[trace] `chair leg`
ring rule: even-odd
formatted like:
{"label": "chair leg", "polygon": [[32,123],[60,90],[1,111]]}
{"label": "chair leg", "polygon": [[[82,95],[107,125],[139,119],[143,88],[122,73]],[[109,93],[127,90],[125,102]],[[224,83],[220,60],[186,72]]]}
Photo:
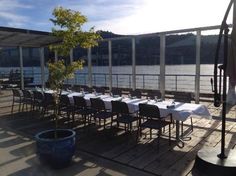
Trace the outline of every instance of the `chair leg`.
{"label": "chair leg", "polygon": [[13,101],[11,111],[11,115],[13,113],[14,103],[14,99]]}
{"label": "chair leg", "polygon": [[181,121],[181,135],[183,138],[183,121]]}
{"label": "chair leg", "polygon": [[169,124],[169,144],[171,147],[171,124]]}
{"label": "chair leg", "polygon": [[152,129],[150,127],[150,139],[152,139]]}
{"label": "chair leg", "polygon": [[106,119],[104,119],[103,129],[104,128],[105,130]]}
{"label": "chair leg", "polygon": [[161,133],[161,129],[159,129],[158,132],[157,146],[157,148],[159,152],[160,139]]}
{"label": "chair leg", "polygon": [[190,117],[191,123],[191,131],[193,131],[193,122],[192,117]]}

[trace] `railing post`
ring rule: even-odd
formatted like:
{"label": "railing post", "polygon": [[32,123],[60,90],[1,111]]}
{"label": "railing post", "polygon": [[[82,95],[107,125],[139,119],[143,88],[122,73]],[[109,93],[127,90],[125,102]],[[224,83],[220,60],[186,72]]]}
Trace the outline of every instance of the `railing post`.
{"label": "railing post", "polygon": [[118,74],[116,74],[117,86],[118,89]]}
{"label": "railing post", "polygon": [[199,30],[197,31],[196,40],[196,72],[195,76],[196,74],[195,79],[195,103],[199,103],[200,89],[200,54],[201,50],[200,52],[201,46],[201,31]]}
{"label": "railing post", "polygon": [[40,58],[41,72],[41,81],[42,87],[44,90],[45,86],[45,62],[44,53],[44,49],[42,46],[40,49]]}
{"label": "railing post", "polygon": [[24,77],[23,62],[23,55],[22,48],[20,45],[19,49],[20,63],[20,73],[21,87],[22,91],[24,88]]}
{"label": "railing post", "polygon": [[108,42],[108,51],[109,59],[108,57],[109,65],[109,89],[111,92],[112,88],[112,42],[110,39]]}
{"label": "railing post", "polygon": [[92,63],[91,52],[91,48],[88,48],[88,87],[90,87],[91,89],[92,85]]}
{"label": "railing post", "polygon": [[132,41],[132,89],[135,90],[136,88],[136,56],[135,53],[136,55],[135,46],[135,39],[133,36]]}
{"label": "railing post", "polygon": [[144,80],[145,75],[143,73],[143,90],[145,87],[145,78]]}
{"label": "railing post", "polygon": [[175,75],[175,91],[177,91],[178,82],[177,81],[177,75]]}
{"label": "railing post", "polygon": [[165,34],[160,34],[160,90],[162,98],[163,100],[165,97],[165,42],[166,44],[165,38]]}

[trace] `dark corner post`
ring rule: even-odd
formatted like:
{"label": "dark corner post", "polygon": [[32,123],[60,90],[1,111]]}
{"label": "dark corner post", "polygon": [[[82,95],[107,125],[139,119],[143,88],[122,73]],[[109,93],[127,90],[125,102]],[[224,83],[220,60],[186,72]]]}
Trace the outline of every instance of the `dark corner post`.
{"label": "dark corner post", "polygon": [[221,139],[221,153],[217,156],[221,159],[223,159],[227,157],[225,153],[225,132],[226,114],[226,96],[227,78],[226,69],[227,69],[228,51],[228,35],[229,29],[227,24],[225,22],[224,27],[224,54],[223,71],[223,87],[222,104],[222,122]]}

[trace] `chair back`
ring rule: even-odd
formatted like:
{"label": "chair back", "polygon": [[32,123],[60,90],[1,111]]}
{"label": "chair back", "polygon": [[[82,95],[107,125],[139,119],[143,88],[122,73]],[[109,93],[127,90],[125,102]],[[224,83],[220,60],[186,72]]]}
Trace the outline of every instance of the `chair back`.
{"label": "chair back", "polygon": [[92,109],[93,109],[97,111],[101,111],[105,110],[105,104],[103,100],[99,98],[90,98],[91,105]]}
{"label": "chair back", "polygon": [[80,96],[73,96],[74,104],[75,107],[80,108],[86,108],[87,107],[86,103],[86,99],[85,101],[84,97]]}
{"label": "chair back", "polygon": [[44,97],[42,92],[38,91],[33,91],[33,99],[36,100],[43,100]]}
{"label": "chair back", "polygon": [[63,95],[60,96],[60,102],[59,100],[60,106],[66,107],[71,105],[69,104],[71,104],[68,96],[63,94]]}
{"label": "chair back", "polygon": [[32,99],[32,96],[31,91],[27,90],[22,90],[24,100],[25,99]]}
{"label": "chair back", "polygon": [[16,97],[21,98],[22,96],[22,95],[21,91],[16,89],[12,89],[13,97]]}
{"label": "chair back", "polygon": [[112,107],[112,112],[116,114],[129,114],[129,111],[127,103],[119,101],[111,101]]}
{"label": "chair back", "polygon": [[152,99],[155,99],[155,97],[160,98],[161,98],[161,94],[159,90],[150,90],[146,93],[149,95],[146,95]]}
{"label": "chair back", "polygon": [[55,104],[55,100],[53,96],[53,94],[49,93],[44,93],[43,105]]}
{"label": "chair back", "polygon": [[177,92],[179,93],[175,93],[174,98],[175,101],[180,102],[187,103],[191,103],[191,100],[193,100],[192,95],[190,92]]}
{"label": "chair back", "polygon": [[152,119],[160,119],[160,112],[158,106],[154,105],[147,104],[141,103],[139,105],[139,115],[142,117],[146,117]]}
{"label": "chair back", "polygon": [[121,96],[122,92],[121,94],[121,89],[117,88],[112,88],[112,91],[111,91],[113,95],[117,95]]}
{"label": "chair back", "polygon": [[141,98],[142,94],[140,90],[132,90],[131,89],[130,94],[132,97],[136,96],[137,98]]}

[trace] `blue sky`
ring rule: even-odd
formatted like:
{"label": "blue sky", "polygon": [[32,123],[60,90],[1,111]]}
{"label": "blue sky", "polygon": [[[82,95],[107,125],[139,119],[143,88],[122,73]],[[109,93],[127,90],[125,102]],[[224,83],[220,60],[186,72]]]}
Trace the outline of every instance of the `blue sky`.
{"label": "blue sky", "polygon": [[0,0],[0,26],[4,26],[22,28],[46,31],[51,31],[52,24],[49,20],[51,17],[52,10],[57,6],[61,6],[75,10],[80,10],[86,17],[87,15],[89,21],[84,28],[85,29],[94,26],[96,30],[106,30],[121,34],[137,34],[155,32],[204,26],[219,25],[223,18],[225,11],[230,0]]}

